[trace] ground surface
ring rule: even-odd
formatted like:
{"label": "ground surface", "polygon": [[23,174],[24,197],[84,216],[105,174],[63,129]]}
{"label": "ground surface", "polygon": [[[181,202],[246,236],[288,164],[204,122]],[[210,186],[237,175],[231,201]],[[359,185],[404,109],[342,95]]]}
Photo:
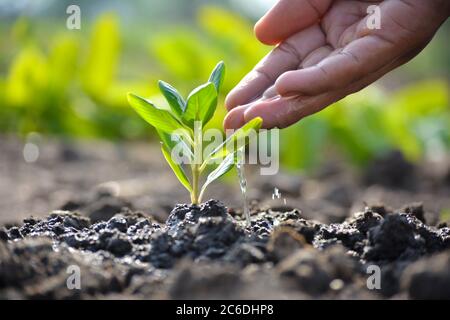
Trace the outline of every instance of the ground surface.
{"label": "ground surface", "polygon": [[[198,207],[174,204],[187,202],[187,196],[168,170],[156,147],[137,144],[120,146],[98,142],[82,143],[38,142],[40,155],[35,163],[25,163],[23,156],[23,143],[13,138],[4,137],[0,143],[0,265],[0,298],[315,298],[450,298],[450,232],[439,213],[450,207],[450,187],[447,163],[434,164],[426,169],[410,165],[396,152],[376,161],[361,175],[335,164],[326,166],[311,177],[283,173],[268,178],[249,173],[249,196],[252,201],[252,222],[249,227],[241,215],[242,200],[236,180],[214,185],[207,196],[221,201],[211,200]],[[380,290],[367,289],[368,267],[379,266],[381,273]],[[73,266],[80,269],[81,290],[68,290],[67,283]],[[281,191],[280,199],[271,199],[275,186]]]}

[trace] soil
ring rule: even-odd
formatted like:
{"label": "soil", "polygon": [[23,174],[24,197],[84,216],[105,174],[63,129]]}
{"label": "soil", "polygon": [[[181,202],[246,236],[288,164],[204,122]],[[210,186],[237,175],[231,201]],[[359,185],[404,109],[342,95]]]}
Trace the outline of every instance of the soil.
{"label": "soil", "polygon": [[[186,196],[165,168],[156,148],[139,145],[114,145],[102,143],[66,143],[47,141],[40,146],[41,156],[36,163],[30,164],[20,160],[23,143],[13,138],[7,137],[0,142],[2,179],[0,185],[1,205],[0,250],[0,299],[123,299],[387,299],[405,299],[450,298],[450,229],[439,212],[449,207],[448,162],[434,166],[413,166],[397,153],[390,153],[376,160],[364,174],[358,174],[336,162],[325,166],[313,176],[282,173],[274,177],[262,177],[250,173],[251,225],[242,217],[240,195],[235,181],[218,184],[209,194],[224,201],[209,200],[198,206],[172,203]],[[74,266],[80,271],[80,289],[69,289],[68,282]],[[368,272],[375,264],[380,270],[380,288],[369,289],[373,273]],[[273,186],[281,191],[281,199],[271,200]],[[392,173],[390,163],[394,163],[397,169]],[[385,175],[397,175],[395,180]]]}

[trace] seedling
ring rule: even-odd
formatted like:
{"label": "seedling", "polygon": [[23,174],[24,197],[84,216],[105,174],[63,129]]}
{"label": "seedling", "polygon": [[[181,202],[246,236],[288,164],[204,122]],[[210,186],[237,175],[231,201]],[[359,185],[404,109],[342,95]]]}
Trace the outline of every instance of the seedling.
{"label": "seedling", "polygon": [[[204,127],[213,116],[217,107],[218,93],[223,82],[225,68],[223,62],[219,62],[212,72],[207,82],[195,89],[184,99],[174,87],[163,81],[159,81],[160,90],[168,102],[168,107],[157,106],[148,100],[130,92],[127,97],[130,104],[141,117],[155,128],[161,140],[161,147],[162,153],[178,179],[186,189],[190,192],[192,204],[199,204],[207,186],[228,172],[236,164],[237,150],[247,144],[251,133],[261,127],[262,118],[255,118],[236,131],[209,153],[205,155],[203,140]],[[174,148],[181,149],[185,158],[187,158],[184,165],[172,157]],[[210,172],[200,189],[202,175],[206,171]],[[185,167],[190,168],[190,177],[186,176]]]}

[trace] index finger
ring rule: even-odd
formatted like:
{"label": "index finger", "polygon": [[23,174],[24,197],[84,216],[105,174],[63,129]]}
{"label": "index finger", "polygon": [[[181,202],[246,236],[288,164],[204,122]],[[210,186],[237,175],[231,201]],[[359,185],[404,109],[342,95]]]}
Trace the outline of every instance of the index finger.
{"label": "index finger", "polygon": [[265,58],[258,63],[252,71],[243,78],[240,82],[228,95],[225,101],[226,108],[230,110],[240,105],[247,104],[259,98],[267,88],[271,87],[279,76],[289,70],[296,70],[299,66],[304,58],[311,52],[324,45],[326,41],[325,36],[318,25],[314,25],[292,36],[272,50]]}

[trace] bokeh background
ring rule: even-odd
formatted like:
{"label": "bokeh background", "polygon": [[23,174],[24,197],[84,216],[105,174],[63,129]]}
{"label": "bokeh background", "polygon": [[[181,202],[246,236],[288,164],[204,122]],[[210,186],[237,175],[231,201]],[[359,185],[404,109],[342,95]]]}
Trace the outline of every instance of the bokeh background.
{"label": "bokeh background", "polygon": [[[4,140],[13,138],[23,142],[23,155],[27,162],[33,162],[39,153],[34,148],[38,139],[55,139],[69,143],[77,141],[110,141],[115,144],[126,141],[157,142],[156,136],[150,127],[135,114],[126,102],[126,93],[130,91],[146,96],[158,103],[165,103],[157,89],[157,80],[162,79],[172,84],[184,94],[205,81],[214,65],[220,60],[225,60],[227,70],[222,99],[211,125],[220,128],[225,112],[222,101],[225,95],[271,48],[257,42],[252,31],[254,22],[273,4],[274,0],[198,0],[194,1],[176,0],[125,1],[113,0],[82,1],[48,0],[0,0],[0,133]],[[375,158],[392,150],[400,150],[407,160],[417,164],[426,161],[439,162],[448,157],[450,145],[450,119],[449,96],[450,50],[448,42],[450,24],[448,20],[427,48],[411,62],[388,75],[374,85],[337,103],[318,114],[305,119],[281,133],[281,162],[283,169],[310,172],[321,166],[332,157],[339,158],[356,168],[364,168]],[[66,9],[72,3],[81,7],[81,30],[67,30],[66,25]],[[7,146],[3,143],[1,153],[9,152]],[[3,198],[12,199],[10,193]]]}
{"label": "bokeh background", "polygon": [[[137,92],[163,103],[156,86],[157,79],[165,79],[185,93],[205,80],[216,61],[225,60],[227,67],[226,81],[223,92],[228,92],[239,80],[270,48],[257,43],[252,33],[252,25],[274,1],[266,0],[238,1],[186,1],[180,0],[118,1],[4,0],[0,2],[0,131],[7,133],[18,134],[24,137],[31,132],[67,137],[113,139],[150,139],[154,137],[150,128],[132,112],[126,101],[126,91]],[[440,31],[432,43],[411,63],[395,72],[379,83],[294,126],[283,133],[282,162],[285,166],[306,168],[319,164],[325,150],[338,149],[356,164],[364,164],[375,155],[393,147],[401,149],[410,160],[417,160],[424,156],[438,156],[449,150],[449,102],[448,79],[450,55],[448,42],[449,26],[448,22]],[[66,7],[75,2],[81,7],[82,19],[81,30],[66,30]],[[215,118],[215,125],[219,128],[224,115],[223,105]],[[291,152],[293,145],[298,152]]]}

